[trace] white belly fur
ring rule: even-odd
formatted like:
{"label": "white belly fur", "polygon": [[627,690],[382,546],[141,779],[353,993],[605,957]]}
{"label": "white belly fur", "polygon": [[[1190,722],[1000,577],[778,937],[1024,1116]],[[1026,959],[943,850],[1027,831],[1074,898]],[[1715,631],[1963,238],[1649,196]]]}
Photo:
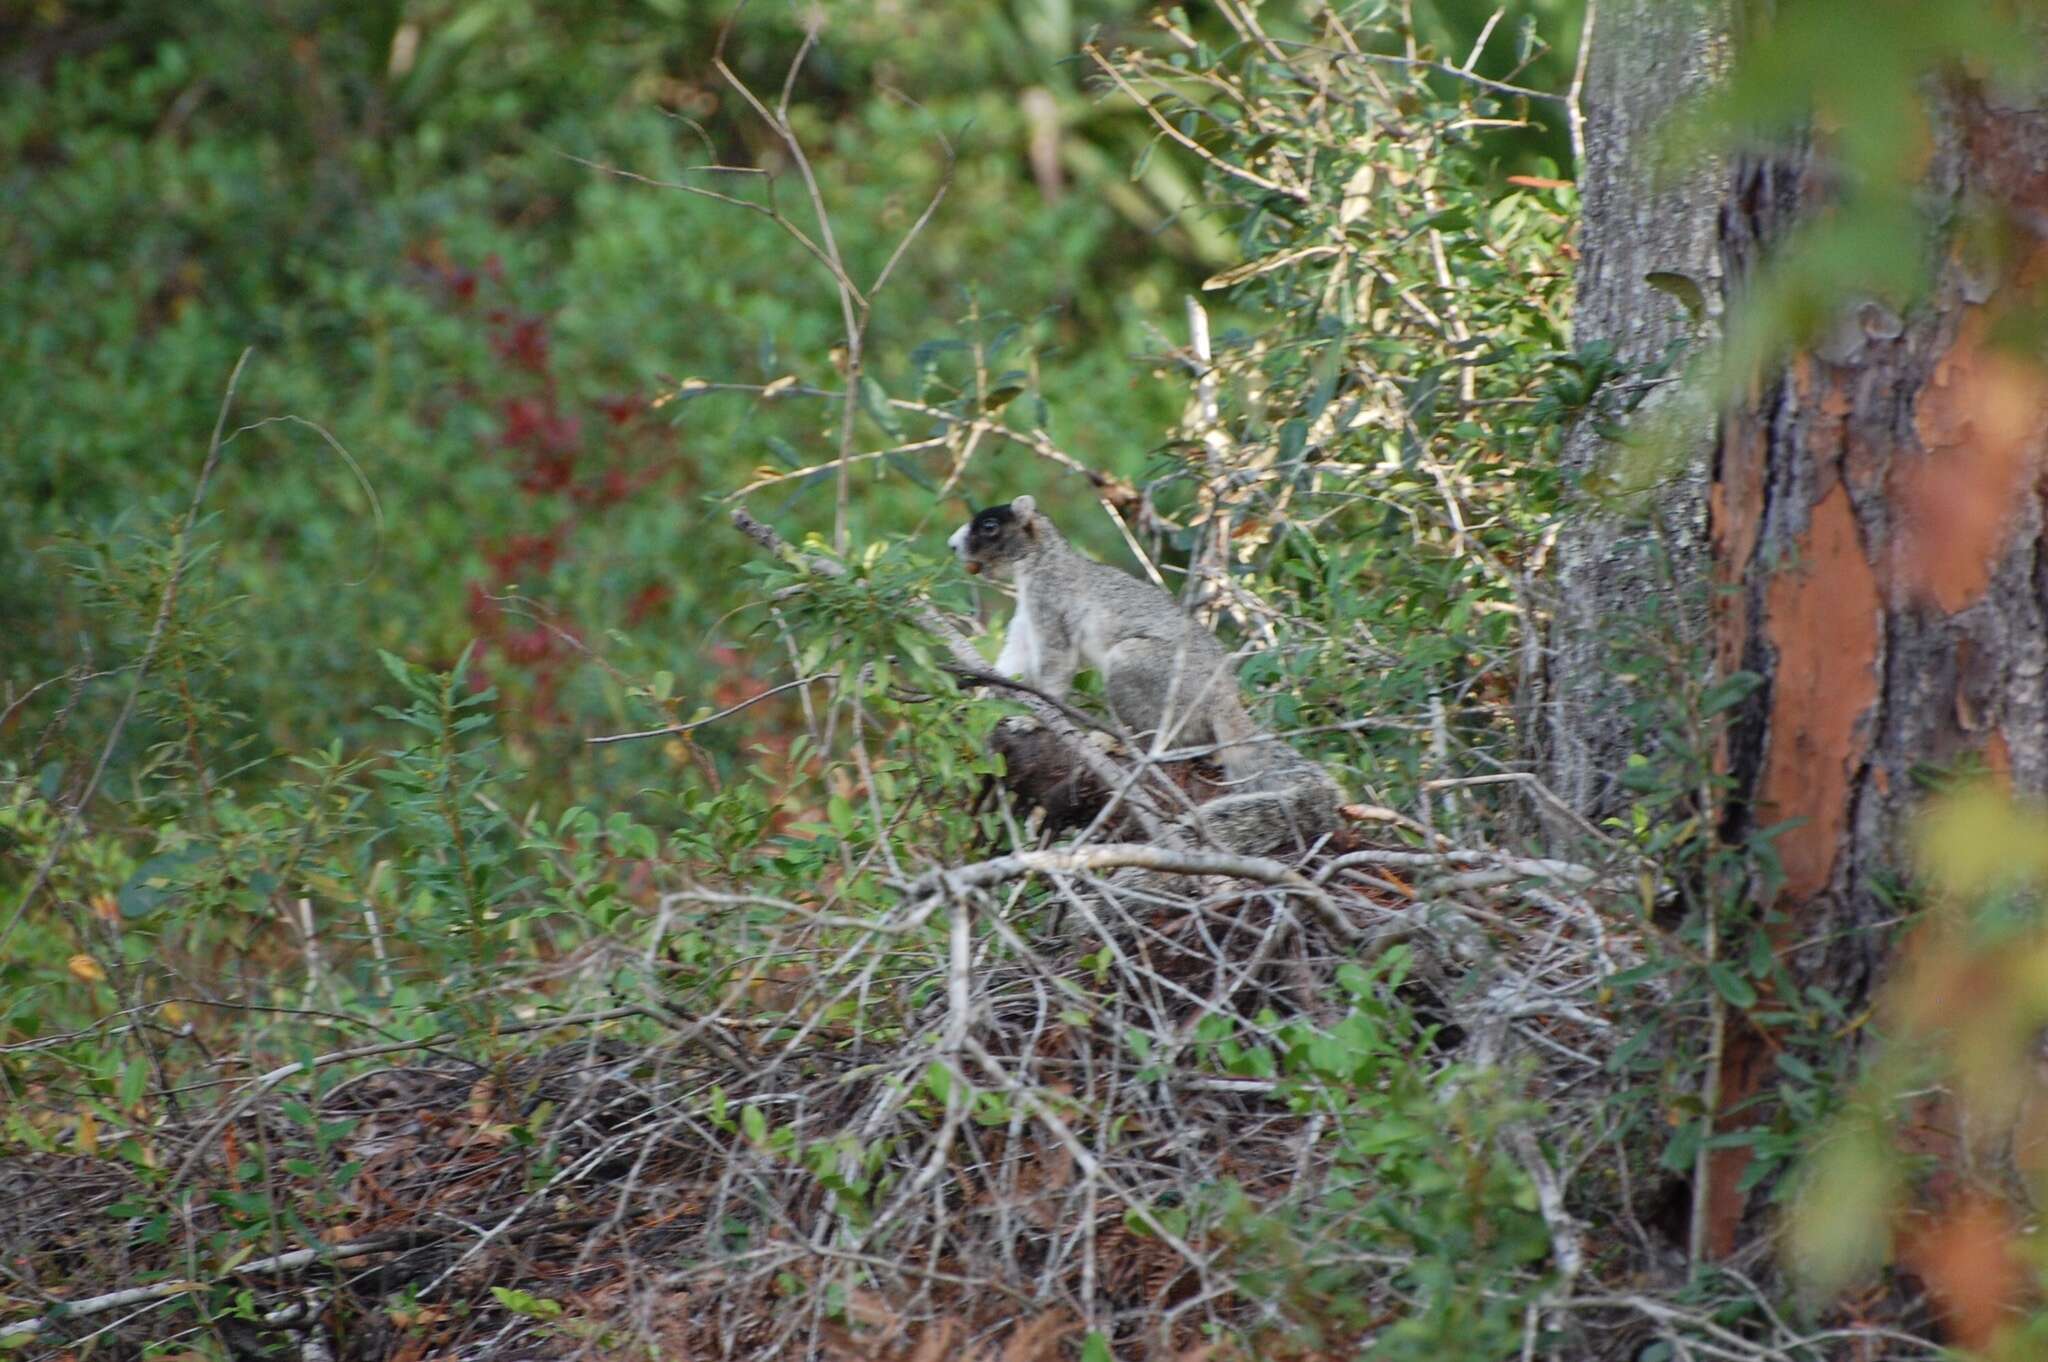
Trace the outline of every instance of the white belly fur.
{"label": "white belly fur", "polygon": [[1015,578],[1016,604],[1007,632],[1004,646],[996,664],[998,673],[1033,682],[1041,676],[1042,652],[1041,643],[1033,626],[1029,606],[1029,578],[1020,571]]}

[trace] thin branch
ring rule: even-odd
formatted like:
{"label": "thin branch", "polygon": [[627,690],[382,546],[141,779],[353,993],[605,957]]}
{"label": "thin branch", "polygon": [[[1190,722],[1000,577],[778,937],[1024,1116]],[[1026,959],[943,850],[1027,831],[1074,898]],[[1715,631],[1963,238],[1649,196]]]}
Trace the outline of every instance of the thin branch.
{"label": "thin branch", "polygon": [[1582,181],[1585,173],[1586,140],[1586,124],[1582,99],[1594,38],[1598,0],[1586,0],[1574,73],[1566,98],[1566,105],[1574,158],[1573,175]]}
{"label": "thin branch", "polygon": [[[726,494],[724,499],[729,502],[765,488],[816,476],[837,469],[843,478],[852,464],[877,461],[888,457],[925,452],[946,447],[951,436],[938,436],[882,449],[845,454],[827,461],[760,477]],[[844,545],[837,545],[836,549],[843,551]]]}
{"label": "thin branch", "polygon": [[649,738],[689,732],[735,714],[784,692],[819,681],[836,680],[839,673],[828,672],[781,683],[757,695],[748,698],[704,718],[654,729],[586,738],[586,743],[594,745]]}
{"label": "thin branch", "polygon": [[712,63],[727,83],[777,135],[795,164],[809,199],[824,259],[837,288],[845,343],[844,369],[847,389],[842,408],[838,440],[840,461],[837,466],[833,544],[836,551],[844,553],[848,545],[850,505],[850,467],[853,451],[858,395],[863,379],[863,347],[872,304],[854,282],[845,264],[815,170],[788,117],[789,103],[802,62],[817,40],[820,22],[815,13],[802,43],[787,72],[778,106],[772,112],[724,61],[729,28],[721,31]]}
{"label": "thin branch", "polygon": [[1220,876],[1257,881],[1299,893],[1315,907],[1327,925],[1346,941],[1357,941],[1364,935],[1323,888],[1286,863],[1267,857],[1190,850],[1140,843],[1113,843],[1014,853],[960,868],[938,868],[917,878],[906,893],[912,901],[941,892],[956,893],[1030,875],[1049,874],[1089,874],[1108,869],[1133,868],[1171,874]]}
{"label": "thin branch", "polygon": [[1331,52],[1332,56],[1415,69],[1424,69],[1447,75],[1493,92],[1515,97],[1565,105],[1569,103],[1568,95],[1521,86],[1481,76],[1469,70],[1438,60],[1362,51],[1354,53]]}
{"label": "thin branch", "polygon": [[1118,68],[1104,57],[1093,43],[1084,46],[1083,50],[1123,93],[1136,102],[1166,135],[1201,158],[1222,173],[1271,193],[1304,203],[1311,197],[1307,190],[1285,185],[1223,159],[1194,139],[1185,134],[1161,113],[1152,102],[1132,87]]}
{"label": "thin branch", "polygon": [[[1115,506],[1128,508],[1139,500],[1137,490],[1119,476],[1096,469],[1059,447],[1043,429],[1018,431],[984,415],[964,414],[911,399],[887,397],[888,407],[946,423],[969,435],[991,435],[1030,450],[1033,454],[1085,479]],[[693,378],[684,381],[652,403],[657,408],[677,399],[710,393],[746,393],[769,401],[789,396],[842,402],[847,393],[784,380],[766,384],[707,381]],[[836,462],[810,466],[812,472],[836,466]]]}
{"label": "thin branch", "polygon": [[118,674],[123,668],[117,668],[86,673],[65,672],[33,685],[10,703],[4,711],[0,711],[0,732],[4,730],[15,714],[41,691],[62,681],[69,681],[81,686],[91,681]]}
{"label": "thin branch", "polygon": [[376,533],[375,548],[371,562],[363,576],[343,583],[346,588],[361,585],[374,573],[381,558],[386,526],[384,511],[375,487],[351,452],[324,425],[291,412],[261,419],[239,427],[222,442],[224,446],[243,434],[275,424],[290,424],[310,429],[340,458],[352,474],[365,496],[370,508]]}
{"label": "thin branch", "polygon": [[1131,744],[1131,736],[1118,727],[1079,709],[1035,685],[1017,678],[1007,677],[986,668],[969,667],[954,663],[941,663],[939,669],[957,678],[978,685],[1010,690],[1033,697],[1056,708],[1078,728],[1088,728],[1104,733],[1114,738],[1128,749]]}
{"label": "thin branch", "polygon": [[957,156],[951,141],[942,134],[938,134],[944,162],[938,186],[918,217],[905,232],[867,291],[870,298],[878,297],[909,248],[929,223],[949,191],[957,168]]}
{"label": "thin branch", "polygon": [[[441,1050],[460,1037],[454,1032],[416,1040],[387,1042],[347,1048],[279,1066],[255,1078],[249,1087],[205,1127],[162,1190],[168,1193],[180,1186],[218,1135],[260,1097],[294,1076],[356,1059],[409,1051],[430,1052]],[[526,1023],[515,1023],[494,1027],[495,1035],[520,1034],[639,1016],[673,1027],[678,1019],[656,1011],[644,1004],[635,1004],[589,1013],[573,1014]]]}
{"label": "thin branch", "polygon": [[593,161],[572,153],[562,152],[566,159],[601,173],[654,187],[671,189],[743,209],[767,218],[789,235],[808,253],[829,270],[834,268],[833,263],[823,250],[807,233],[772,206],[690,184],[656,178]]}
{"label": "thin branch", "polygon": [[1460,69],[1468,74],[1472,72],[1485,49],[1496,27],[1505,14],[1505,7],[1499,7],[1493,12],[1482,28]]}

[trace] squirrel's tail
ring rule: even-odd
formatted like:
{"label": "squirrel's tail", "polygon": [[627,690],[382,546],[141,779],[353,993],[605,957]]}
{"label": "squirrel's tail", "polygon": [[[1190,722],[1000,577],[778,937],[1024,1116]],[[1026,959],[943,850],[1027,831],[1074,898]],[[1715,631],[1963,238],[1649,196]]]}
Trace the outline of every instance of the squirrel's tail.
{"label": "squirrel's tail", "polygon": [[1237,851],[1272,851],[1290,844],[1305,847],[1338,827],[1341,790],[1321,765],[1260,728],[1241,704],[1222,705],[1213,723],[1219,759],[1232,792],[1199,807],[1190,817],[1215,844]]}

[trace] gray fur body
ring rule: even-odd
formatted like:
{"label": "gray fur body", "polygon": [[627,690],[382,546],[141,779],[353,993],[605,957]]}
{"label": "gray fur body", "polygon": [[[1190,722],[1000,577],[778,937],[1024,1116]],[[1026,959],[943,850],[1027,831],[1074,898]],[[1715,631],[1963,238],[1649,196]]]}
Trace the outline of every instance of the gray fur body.
{"label": "gray fur body", "polygon": [[948,541],[971,574],[987,570],[1007,575],[1015,587],[1017,603],[996,669],[1063,700],[1082,666],[1102,676],[1105,699],[1118,725],[1157,751],[1188,747],[1211,748],[1236,792],[1203,805],[1184,821],[1218,845],[1234,851],[1267,851],[1291,842],[1306,845],[1336,828],[1341,792],[1323,768],[1259,728],[1242,703],[1231,655],[1160,587],[1078,553],[1028,497],[979,512]]}

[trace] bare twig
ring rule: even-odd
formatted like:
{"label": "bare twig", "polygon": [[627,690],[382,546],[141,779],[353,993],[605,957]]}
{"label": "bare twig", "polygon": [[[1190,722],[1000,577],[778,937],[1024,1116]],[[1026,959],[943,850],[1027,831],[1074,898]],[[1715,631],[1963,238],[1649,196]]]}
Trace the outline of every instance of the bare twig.
{"label": "bare twig", "polygon": [[76,686],[119,673],[117,669],[91,672],[75,671],[67,672],[47,679],[28,688],[7,705],[4,711],[0,711],[0,732],[4,732],[8,724],[19,710],[43,690],[60,682],[68,682]]}
{"label": "bare twig", "polygon": [[1182,131],[1163,115],[1152,101],[1147,99],[1130,85],[1117,65],[1109,61],[1094,44],[1087,44],[1082,49],[1103,73],[1128,97],[1144,111],[1166,136],[1198,156],[1220,173],[1266,191],[1295,201],[1306,202],[1309,197],[1308,191],[1299,187],[1285,185],[1222,158]]}
{"label": "bare twig", "polygon": [[[37,1337],[55,1324],[69,1318],[88,1317],[129,1306],[210,1290],[209,1284],[187,1279],[172,1279],[66,1302],[42,1316],[0,1327],[0,1343]],[[229,1270],[230,1277],[247,1277],[291,1273],[322,1262],[342,1262],[402,1248],[416,1239],[411,1235],[379,1236],[354,1242],[301,1249],[244,1262]]]}
{"label": "bare twig", "polygon": [[940,892],[956,893],[1028,875],[1070,873],[1087,874],[1117,868],[1133,868],[1171,874],[1220,876],[1261,882],[1297,892],[1310,902],[1331,930],[1345,941],[1355,941],[1363,934],[1325,890],[1294,868],[1272,858],[1190,850],[1139,843],[1114,843],[1014,853],[965,867],[937,869],[912,883],[906,896],[913,901]]}
{"label": "bare twig", "polygon": [[[726,83],[778,138],[796,168],[808,199],[816,234],[810,253],[825,267],[836,288],[841,315],[844,351],[840,361],[845,383],[839,426],[837,459],[830,466],[837,471],[833,544],[843,554],[849,541],[850,467],[854,459],[855,425],[865,373],[865,343],[875,297],[886,284],[906,251],[927,225],[950,188],[954,166],[952,146],[941,137],[945,165],[939,183],[922,212],[908,228],[868,289],[863,291],[854,280],[842,254],[818,177],[809,155],[789,118],[796,79],[822,28],[822,11],[812,12],[803,41],[787,69],[777,103],[771,108],[741,79],[724,58],[730,25],[721,30],[712,63]],[[795,231],[793,224],[771,205],[767,214],[786,230]]]}
{"label": "bare twig", "polygon": [[1598,6],[1598,0],[1586,0],[1573,76],[1566,99],[1574,161],[1574,175],[1583,178],[1585,171],[1586,143],[1586,124],[1583,106],[1583,93],[1594,40]]}
{"label": "bare twig", "polygon": [[836,680],[839,673],[828,672],[784,682],[708,716],[685,723],[669,725],[657,729],[591,737],[584,740],[590,744],[604,744],[684,733],[709,725],[790,690],[817,682]]}

